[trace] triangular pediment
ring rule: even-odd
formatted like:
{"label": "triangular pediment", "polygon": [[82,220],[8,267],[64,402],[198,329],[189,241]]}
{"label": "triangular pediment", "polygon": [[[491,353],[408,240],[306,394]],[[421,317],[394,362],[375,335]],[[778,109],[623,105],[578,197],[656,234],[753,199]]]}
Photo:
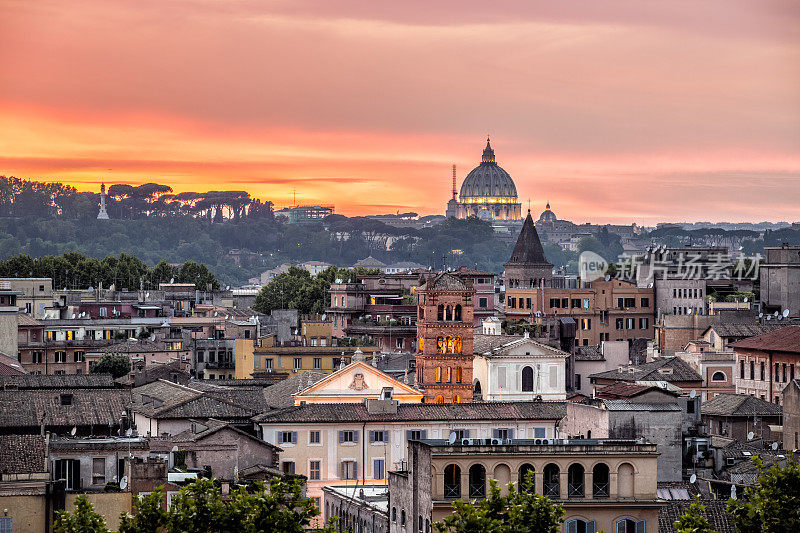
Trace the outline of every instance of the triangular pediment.
{"label": "triangular pediment", "polygon": [[392,377],[378,369],[362,361],[355,361],[305,389],[293,395],[296,402],[304,400],[312,400],[318,397],[378,397],[384,388],[388,387],[393,389],[393,397],[397,398],[423,396],[420,391]]}

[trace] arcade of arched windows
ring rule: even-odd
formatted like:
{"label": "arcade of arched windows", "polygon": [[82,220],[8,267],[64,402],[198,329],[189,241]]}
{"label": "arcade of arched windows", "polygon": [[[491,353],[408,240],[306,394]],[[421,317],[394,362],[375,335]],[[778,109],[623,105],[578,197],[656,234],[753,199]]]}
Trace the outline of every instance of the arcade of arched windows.
{"label": "arcade of arched windows", "polygon": [[509,464],[505,462],[488,463],[479,461],[451,463],[446,465],[443,470],[444,474],[436,481],[435,491],[442,499],[479,498],[485,497],[489,478],[496,479],[502,487],[513,480],[522,490],[531,491],[557,499],[578,499],[633,498],[635,494],[635,470],[632,464],[624,461],[617,464],[611,464],[601,461],[566,462],[558,461],[548,461],[534,462],[522,460],[517,464]]}
{"label": "arcade of arched windows", "polygon": [[437,353],[449,353],[458,354],[462,353],[462,340],[460,336],[439,336],[437,339]]}

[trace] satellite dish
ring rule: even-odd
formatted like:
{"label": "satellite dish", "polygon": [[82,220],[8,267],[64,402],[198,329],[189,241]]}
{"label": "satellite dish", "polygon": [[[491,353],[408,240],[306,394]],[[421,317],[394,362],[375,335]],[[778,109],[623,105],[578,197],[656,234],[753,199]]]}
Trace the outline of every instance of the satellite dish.
{"label": "satellite dish", "polygon": [[121,490],[125,490],[126,489],[128,485],[128,481],[127,476],[123,476],[121,480],[119,485]]}
{"label": "satellite dish", "polygon": [[75,436],[77,432],[77,426],[73,426],[73,427],[70,432],[70,434],[71,436]]}
{"label": "satellite dish", "polygon": [[692,389],[689,394],[690,398],[694,399],[696,397],[697,393],[695,389]]}
{"label": "satellite dish", "polygon": [[776,311],[774,312],[774,316],[778,317],[777,316],[780,314],[778,313],[780,312]]}
{"label": "satellite dish", "polygon": [[771,446],[771,448],[773,451],[777,450],[778,446],[778,444],[777,442],[773,442]]}
{"label": "satellite dish", "polygon": [[760,314],[759,312],[758,318],[763,318],[763,312],[761,312]]}
{"label": "satellite dish", "polygon": [[95,289],[91,286],[88,287],[88,292],[93,292],[94,290]]}
{"label": "satellite dish", "polygon": [[648,285],[648,288],[653,288],[653,284],[651,281]]}
{"label": "satellite dish", "polygon": [[448,439],[448,443],[451,445],[453,445],[455,443],[456,439],[456,435],[455,431],[451,431]]}
{"label": "satellite dish", "polygon": [[747,435],[747,440],[753,440],[754,436],[754,432],[750,431]]}
{"label": "satellite dish", "polygon": [[730,494],[731,499],[737,499],[737,494],[736,485],[732,485]]}
{"label": "satellite dish", "polygon": [[786,308],[783,312],[782,316],[785,318],[789,316],[790,311],[787,309]]}
{"label": "satellite dish", "polygon": [[773,315],[767,315],[766,318],[766,320],[769,320],[767,321],[771,320],[772,316]]}
{"label": "satellite dish", "polygon": [[610,275],[606,274],[605,279],[606,282],[610,281],[610,277],[611,279]]}
{"label": "satellite dish", "polygon": [[697,478],[696,474],[692,474],[690,477],[690,483],[692,483],[692,484],[696,482]]}
{"label": "satellite dish", "polygon": [[175,279],[174,277],[170,279],[170,284],[174,283]]}
{"label": "satellite dish", "polygon": [[133,430],[132,432],[132,428],[128,428],[126,431],[126,436],[128,437],[132,436]]}
{"label": "satellite dish", "polygon": [[171,450],[171,452],[175,452],[178,451],[178,446],[176,445],[174,445]]}
{"label": "satellite dish", "polygon": [[743,301],[745,302],[743,303],[747,303],[748,301],[748,297],[745,297]]}

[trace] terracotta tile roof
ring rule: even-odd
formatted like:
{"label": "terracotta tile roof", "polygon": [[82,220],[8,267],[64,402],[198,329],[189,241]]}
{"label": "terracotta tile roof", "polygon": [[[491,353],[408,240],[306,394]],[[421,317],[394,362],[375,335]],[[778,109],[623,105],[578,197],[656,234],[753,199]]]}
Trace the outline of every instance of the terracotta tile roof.
{"label": "terracotta tile roof", "polygon": [[421,422],[427,421],[468,420],[561,420],[566,414],[566,402],[487,402],[483,403],[438,404],[399,404],[396,414],[369,414],[364,404],[309,404],[282,409],[259,415],[253,419],[265,423],[344,422],[395,421]]}
{"label": "terracotta tile roof", "polygon": [[62,389],[75,388],[80,389],[103,388],[109,389],[114,387],[115,383],[110,374],[77,374],[49,375],[23,374],[25,375],[3,376],[0,375],[0,389]]}
{"label": "terracotta tile roof", "polygon": [[28,372],[20,362],[16,358],[0,353],[0,377],[7,376],[27,375]]}
{"label": "terracotta tile roof", "polygon": [[597,390],[597,397],[607,399],[617,399],[634,397],[642,393],[654,389],[658,388],[654,386],[647,386],[625,381],[621,381],[606,386]]}
{"label": "terracotta tile roof", "polygon": [[18,326],[26,327],[30,327],[41,326],[44,324],[27,313],[18,313]]}
{"label": "terracotta tile roof", "polygon": [[[705,510],[703,514],[709,521],[712,529],[720,533],[735,533],[736,530],[730,516],[726,510],[727,501],[723,500],[702,500],[701,504],[705,506]],[[692,500],[669,500],[664,507],[659,508],[658,523],[658,533],[673,533],[677,532],[673,525],[686,511],[693,502]]]}
{"label": "terracotta tile roof", "polygon": [[771,323],[759,323],[721,323],[710,326],[706,331],[713,329],[716,334],[721,337],[730,337],[745,338],[759,335],[785,327],[781,324]]}
{"label": "terracotta tile roof", "polygon": [[227,429],[237,433],[254,441],[265,447],[271,448],[277,451],[283,451],[279,447],[264,441],[224,421],[211,418],[201,421],[194,421],[193,428],[182,432],[169,438],[170,441],[175,443],[184,442],[198,442],[222,430]]}
{"label": "terracotta tile roof", "polygon": [[590,378],[608,379],[618,381],[651,381],[684,382],[702,381],[702,377],[687,363],[678,357],[660,357],[651,362],[640,365],[633,365],[620,369],[607,371],[590,375]]}
{"label": "terracotta tile roof", "polygon": [[582,346],[580,347],[576,347],[574,357],[575,361],[601,361],[605,360],[604,356],[601,351],[599,346]]}
{"label": "terracotta tile roof", "polygon": [[793,353],[800,353],[800,326],[795,325],[787,326],[759,335],[741,340],[732,344],[732,348],[741,348],[766,351],[777,351]]}
{"label": "terracotta tile roof", "polygon": [[246,419],[268,408],[262,393],[258,388],[229,388],[208,386],[201,390],[162,380],[132,389],[132,410],[156,419],[195,418]]}
{"label": "terracotta tile roof", "polygon": [[714,398],[707,400],[702,403],[701,409],[702,415],[711,416],[747,417],[758,416],[781,416],[781,410],[780,406],[752,396],[743,394],[718,394]]}
{"label": "terracotta tile roof", "polygon": [[47,472],[46,441],[46,437],[39,435],[0,435],[0,474],[26,474]]}
{"label": "terracotta tile roof", "polygon": [[609,411],[639,411],[662,412],[682,412],[681,408],[675,403],[640,402],[623,399],[618,400],[604,400],[605,408]]}
{"label": "terracotta tile roof", "polygon": [[177,350],[168,347],[164,342],[158,341],[154,342],[147,340],[138,340],[136,341],[127,341],[111,344],[91,351],[94,353],[112,353],[116,354],[149,353],[169,351],[187,351],[188,348]]}
{"label": "terracotta tile roof", "polygon": [[495,335],[475,334],[473,337],[473,352],[476,354],[483,354],[510,343],[514,341],[520,340],[524,337],[521,335],[507,335],[503,334],[499,335]]}
{"label": "terracotta tile roof", "polygon": [[292,395],[307,388],[328,375],[324,372],[311,370],[300,373],[268,387],[264,389],[263,393],[267,405],[272,408],[289,407],[294,406],[294,399]]}
{"label": "terracotta tile roof", "polygon": [[457,291],[466,291],[473,290],[469,287],[457,276],[447,272],[444,272],[437,275],[425,283],[423,290],[434,290]]}
{"label": "terracotta tile roof", "polygon": [[[63,389],[59,390],[0,390],[0,427],[39,427],[41,422],[46,426],[70,427],[75,426],[119,426],[120,415],[125,411],[129,401],[129,392],[118,389]],[[61,395],[70,395],[70,405],[62,405]]]}

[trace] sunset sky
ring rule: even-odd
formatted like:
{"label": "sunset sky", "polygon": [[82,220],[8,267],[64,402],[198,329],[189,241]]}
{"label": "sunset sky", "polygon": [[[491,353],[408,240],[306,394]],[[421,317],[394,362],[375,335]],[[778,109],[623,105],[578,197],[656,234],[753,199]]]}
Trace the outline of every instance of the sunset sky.
{"label": "sunset sky", "polygon": [[243,189],[280,207],[290,203],[295,188],[299,203],[334,203],[337,212],[348,215],[414,210],[422,214],[443,213],[451,188],[451,164],[457,164],[459,183],[478,162],[488,133],[499,162],[515,180],[522,203],[539,213],[548,199],[557,215],[578,222],[738,221],[800,221],[800,1],[708,0],[460,1],[148,0],[0,0],[0,174],[72,184],[81,190],[97,190],[100,183],[165,183],[180,191]]}

